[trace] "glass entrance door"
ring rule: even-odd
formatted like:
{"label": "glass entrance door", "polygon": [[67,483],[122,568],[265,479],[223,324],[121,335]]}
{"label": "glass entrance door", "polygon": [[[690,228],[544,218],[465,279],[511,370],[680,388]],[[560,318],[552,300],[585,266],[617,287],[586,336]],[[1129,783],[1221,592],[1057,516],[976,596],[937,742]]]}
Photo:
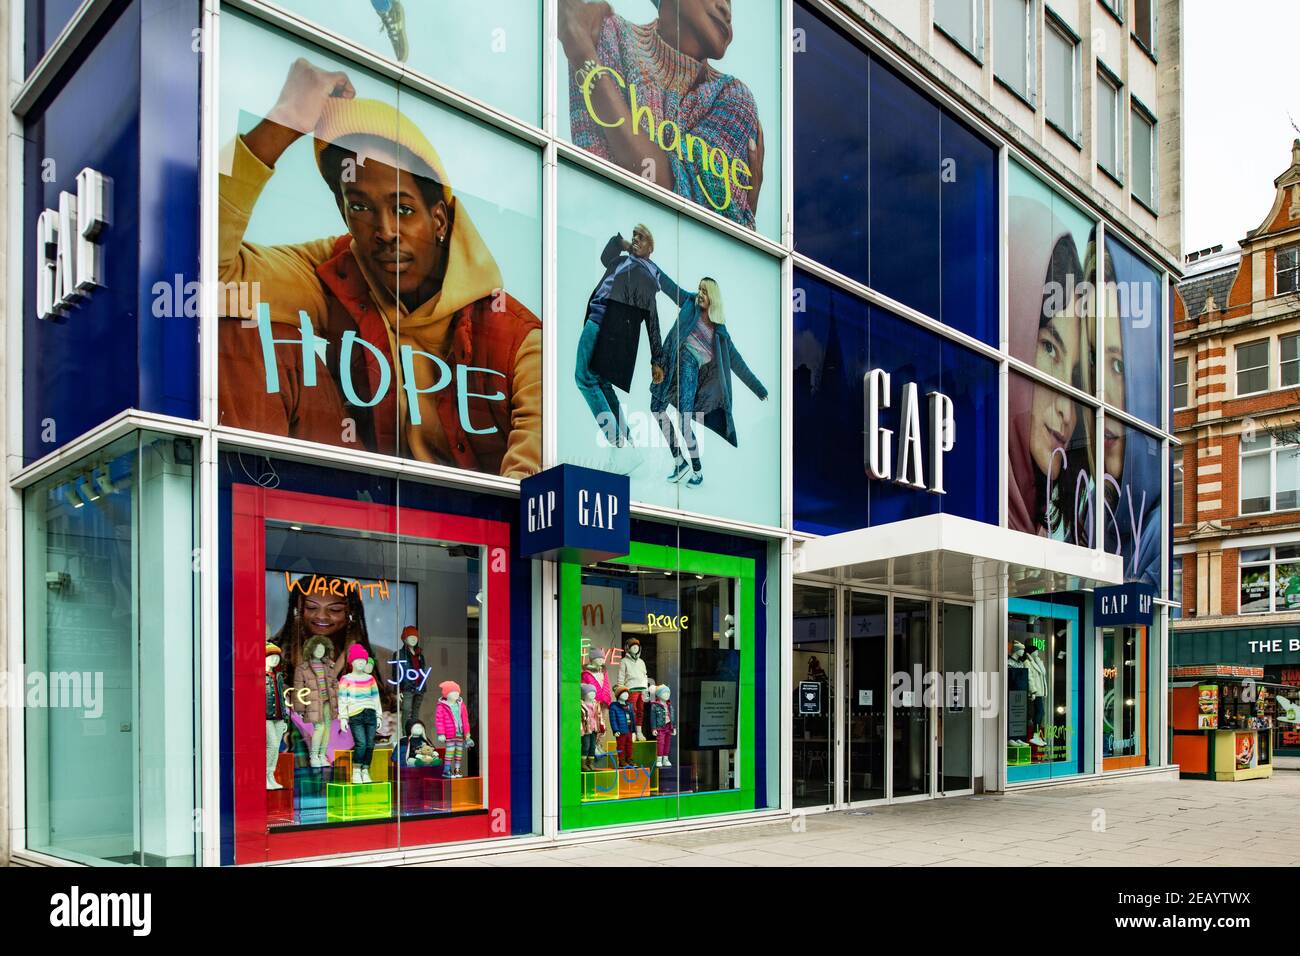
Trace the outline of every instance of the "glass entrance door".
{"label": "glass entrance door", "polygon": [[836,789],[835,748],[834,675],[836,671],[837,614],[836,605],[837,592],[834,587],[796,584],[793,589],[793,692],[796,698],[793,713],[793,804],[796,808],[832,806],[839,802]]}
{"label": "glass entrance door", "polygon": [[[929,598],[893,596],[829,584],[796,583],[793,590],[793,805],[797,808],[841,808],[868,801],[916,799],[972,790],[974,710],[973,607]],[[945,676],[929,693],[932,670]]]}
{"label": "glass entrance door", "polygon": [[893,681],[896,689],[891,695],[893,715],[892,742],[892,798],[931,796],[931,710],[934,703],[933,695],[925,695],[925,675],[930,671],[931,617],[931,601],[895,597],[892,617]]}
{"label": "glass entrance door", "polygon": [[968,605],[941,603],[940,609],[938,652],[939,658],[939,671],[943,676],[943,695],[937,710],[937,752],[939,772],[938,788],[941,793],[953,793],[972,789],[973,706],[977,689],[973,663],[973,609]]}
{"label": "glass entrance door", "polygon": [[845,659],[845,710],[847,722],[847,781],[849,802],[880,799],[886,796],[886,746],[889,708],[887,676],[888,662],[888,597],[858,591],[846,594]]}

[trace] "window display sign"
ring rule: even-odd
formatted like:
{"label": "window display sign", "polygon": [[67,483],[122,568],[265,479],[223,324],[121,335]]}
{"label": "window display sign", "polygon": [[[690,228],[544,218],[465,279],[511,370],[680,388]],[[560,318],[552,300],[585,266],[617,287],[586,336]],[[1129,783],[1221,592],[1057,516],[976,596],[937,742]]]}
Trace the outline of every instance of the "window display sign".
{"label": "window display sign", "polygon": [[821,683],[816,681],[804,681],[799,684],[799,712],[800,716],[820,715],[822,711],[822,701],[821,697],[822,687]]}
{"label": "window display sign", "polygon": [[520,556],[587,563],[625,555],[630,547],[630,510],[629,481],[627,477],[572,465],[560,465],[528,478],[520,484]]}
{"label": "window display sign", "polygon": [[536,471],[541,462],[540,155],[536,149],[233,12],[223,19],[219,267],[219,406],[222,425],[521,479]]}
{"label": "window display sign", "polygon": [[780,204],[781,10],[779,0],[750,0],[743,4],[695,0],[559,0],[560,135],[594,154],[744,226],[778,237]]}
{"label": "window display sign", "polygon": [[780,516],[780,263],[765,254],[587,172],[563,165],[559,171],[558,368],[558,453],[560,460],[629,476],[632,500],[756,523],[778,524]]}

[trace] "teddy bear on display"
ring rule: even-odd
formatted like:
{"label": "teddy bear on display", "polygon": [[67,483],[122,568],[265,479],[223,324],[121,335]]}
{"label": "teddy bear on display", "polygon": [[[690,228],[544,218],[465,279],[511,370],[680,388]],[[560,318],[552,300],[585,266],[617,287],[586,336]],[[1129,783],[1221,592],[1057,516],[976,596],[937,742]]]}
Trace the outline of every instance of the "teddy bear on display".
{"label": "teddy bear on display", "polygon": [[423,723],[417,720],[410,720],[407,725],[405,738],[402,751],[405,759],[405,765],[409,767],[429,767],[438,765],[441,761],[433,744],[427,734]]}

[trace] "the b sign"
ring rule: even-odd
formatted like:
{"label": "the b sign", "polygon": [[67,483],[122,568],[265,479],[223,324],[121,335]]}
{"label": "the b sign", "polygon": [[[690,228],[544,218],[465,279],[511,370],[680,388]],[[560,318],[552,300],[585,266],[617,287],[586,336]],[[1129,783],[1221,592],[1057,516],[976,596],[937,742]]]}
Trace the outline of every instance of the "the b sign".
{"label": "the b sign", "polygon": [[888,372],[878,368],[866,373],[863,379],[865,434],[864,468],[869,477],[878,480],[891,480],[899,484],[941,495],[946,494],[944,483],[944,456],[955,444],[954,405],[949,397],[938,391],[927,393],[930,446],[927,485],[920,408],[917,384],[910,382],[903,385],[899,422],[898,459],[896,469],[894,463],[894,430],[881,425],[882,412],[891,406],[891,378]]}
{"label": "the b sign", "polygon": [[1119,626],[1151,626],[1154,609],[1154,590],[1148,585],[1134,582],[1129,584],[1095,589],[1094,594],[1094,625],[1098,627]]}
{"label": "the b sign", "polygon": [[572,465],[560,465],[521,481],[520,524],[521,556],[588,563],[626,555],[630,549],[630,482],[629,477]]}
{"label": "the b sign", "polygon": [[802,716],[817,716],[821,714],[822,708],[822,685],[816,681],[802,681],[799,686],[799,706],[798,713]]}

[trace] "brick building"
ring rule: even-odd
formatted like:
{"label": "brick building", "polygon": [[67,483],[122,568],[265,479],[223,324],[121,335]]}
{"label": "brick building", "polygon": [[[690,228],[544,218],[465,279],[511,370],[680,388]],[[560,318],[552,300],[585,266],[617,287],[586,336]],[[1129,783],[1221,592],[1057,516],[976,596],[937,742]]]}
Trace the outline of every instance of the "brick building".
{"label": "brick building", "polygon": [[1293,143],[1289,167],[1275,180],[1276,198],[1258,228],[1251,230],[1236,250],[1189,256],[1187,274],[1175,299],[1174,429],[1183,446],[1173,455],[1174,593],[1181,587],[1183,608],[1171,640],[1171,664],[1238,664],[1265,667],[1266,679],[1293,681],[1300,675],[1300,142]]}

